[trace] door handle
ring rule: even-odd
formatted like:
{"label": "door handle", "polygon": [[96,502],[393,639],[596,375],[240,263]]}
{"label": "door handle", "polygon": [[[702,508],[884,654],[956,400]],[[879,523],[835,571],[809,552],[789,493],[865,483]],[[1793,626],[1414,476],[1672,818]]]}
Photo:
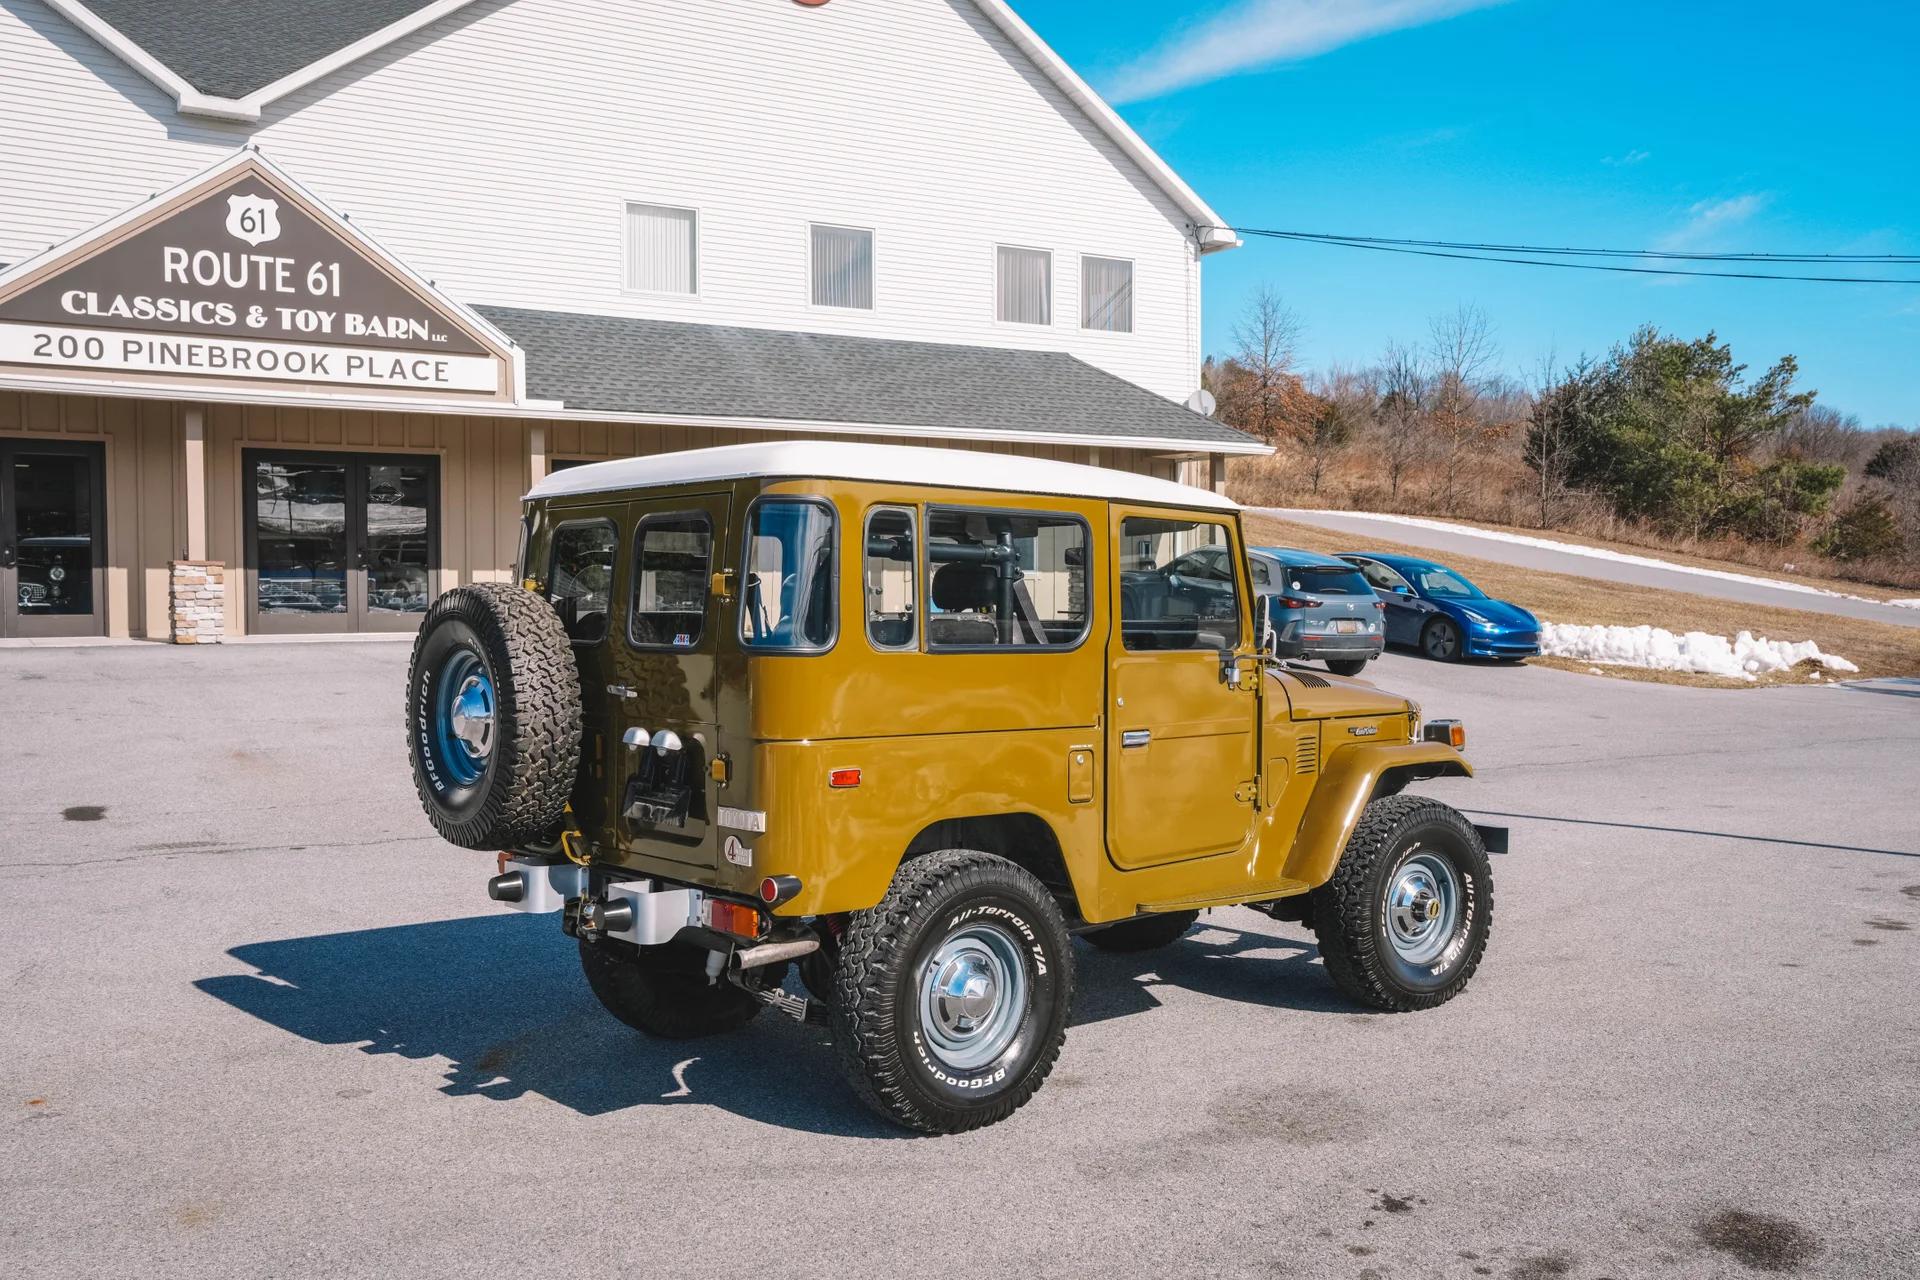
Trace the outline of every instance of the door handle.
{"label": "door handle", "polygon": [[1149,745],[1151,738],[1151,730],[1129,730],[1123,731],[1121,744],[1123,748],[1143,747]]}

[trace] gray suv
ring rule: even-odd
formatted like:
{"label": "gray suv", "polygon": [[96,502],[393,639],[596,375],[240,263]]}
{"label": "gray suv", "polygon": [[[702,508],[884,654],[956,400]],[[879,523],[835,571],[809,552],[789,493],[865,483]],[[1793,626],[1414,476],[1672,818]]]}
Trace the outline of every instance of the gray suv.
{"label": "gray suv", "polygon": [[1248,549],[1253,585],[1261,600],[1263,646],[1279,657],[1323,660],[1334,674],[1356,676],[1384,650],[1384,603],[1355,566],[1338,559],[1294,548],[1256,547]]}

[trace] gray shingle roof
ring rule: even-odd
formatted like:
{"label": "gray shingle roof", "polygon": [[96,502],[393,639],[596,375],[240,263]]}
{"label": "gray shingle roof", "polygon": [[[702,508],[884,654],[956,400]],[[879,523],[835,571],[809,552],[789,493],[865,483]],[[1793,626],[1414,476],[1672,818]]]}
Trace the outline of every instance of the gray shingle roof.
{"label": "gray shingle roof", "polygon": [[84,0],[92,12],[205,95],[239,99],[428,6],[430,0],[100,0]]}
{"label": "gray shingle roof", "polygon": [[620,413],[742,418],[1041,434],[1070,434],[1112,438],[1118,447],[1133,439],[1246,447],[1253,438],[1063,353],[899,341],[484,306],[475,308],[525,349],[529,397],[563,401],[568,409]]}

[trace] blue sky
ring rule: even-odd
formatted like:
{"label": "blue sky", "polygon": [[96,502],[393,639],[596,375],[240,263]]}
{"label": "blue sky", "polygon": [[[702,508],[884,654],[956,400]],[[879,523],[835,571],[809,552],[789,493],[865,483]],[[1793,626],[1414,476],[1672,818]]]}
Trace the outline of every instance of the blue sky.
{"label": "blue sky", "polygon": [[[1381,236],[1609,247],[1829,253],[1920,253],[1920,74],[1920,4],[1707,0],[1128,0],[1014,0],[1021,14],[1233,225]],[[1304,318],[1308,364],[1368,363],[1388,340],[1420,341],[1430,316],[1472,302],[1492,318],[1508,372],[1525,376],[1547,355],[1601,354],[1643,322],[1690,338],[1715,330],[1755,372],[1788,352],[1799,357],[1803,387],[1866,424],[1920,425],[1920,287],[1650,278],[1435,260],[1249,239],[1245,247],[1207,259],[1204,343],[1213,354],[1229,349],[1231,324],[1253,287],[1270,282]],[[1920,266],[1873,272],[1920,278]]]}

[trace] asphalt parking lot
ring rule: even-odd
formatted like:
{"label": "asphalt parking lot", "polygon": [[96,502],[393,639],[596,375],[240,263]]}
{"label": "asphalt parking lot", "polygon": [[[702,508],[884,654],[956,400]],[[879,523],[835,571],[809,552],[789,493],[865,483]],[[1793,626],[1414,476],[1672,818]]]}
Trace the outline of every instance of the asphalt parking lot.
{"label": "asphalt parking lot", "polygon": [[1011,1122],[961,1138],[910,1138],[869,1116],[840,1081],[822,1030],[764,1015],[738,1035],[690,1044],[649,1043],[599,1010],[554,919],[495,911],[482,892],[493,859],[433,839],[411,793],[397,714],[405,645],[15,650],[0,654],[0,1107],[0,1259],[22,1276],[892,1275],[1510,1277],[1914,1276],[1920,1266],[1920,816],[1920,696],[1896,686],[1719,691],[1387,656],[1374,678],[1468,724],[1480,778],[1420,788],[1513,828],[1513,853],[1495,859],[1496,909],[1488,959],[1463,996],[1434,1013],[1384,1017],[1347,1006],[1324,976],[1309,934],[1238,909],[1218,911],[1165,953],[1112,957],[1079,943],[1079,1007],[1055,1076]]}

